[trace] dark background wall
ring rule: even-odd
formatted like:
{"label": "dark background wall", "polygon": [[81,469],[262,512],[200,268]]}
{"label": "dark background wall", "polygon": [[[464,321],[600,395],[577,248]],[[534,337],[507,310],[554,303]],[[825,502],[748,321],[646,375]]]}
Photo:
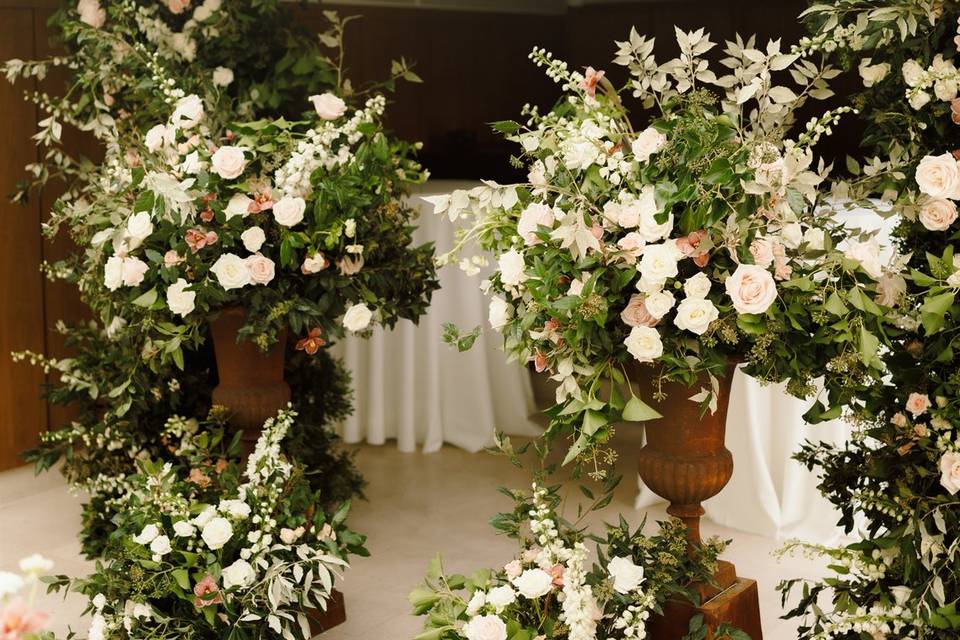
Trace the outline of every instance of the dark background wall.
{"label": "dark background wall", "polygon": [[[364,15],[347,29],[348,63],[354,82],[383,78],[391,59],[402,55],[417,62],[416,71],[425,80],[423,85],[403,84],[395,96],[389,115],[390,127],[406,138],[424,141],[423,160],[437,178],[509,178],[508,158],[513,149],[491,132],[486,122],[516,117],[527,101],[547,109],[560,96],[556,86],[526,58],[533,45],[544,46],[575,67],[593,66],[606,69],[615,81],[622,81],[626,74],[609,64],[614,54],[614,39],[626,39],[632,24],[641,32],[658,37],[658,57],[666,61],[675,51],[673,24],[686,28],[705,26],[717,42],[738,32],[781,36],[788,45],[803,33],[795,17],[806,6],[805,0],[694,0],[593,3],[569,7],[537,1],[508,3],[506,11],[453,10],[375,6],[334,5],[343,15]],[[63,355],[62,339],[51,329],[58,319],[74,320],[85,317],[83,307],[70,287],[46,282],[39,273],[40,262],[56,260],[71,248],[64,238],[52,244],[42,241],[39,226],[56,194],[52,190],[23,209],[0,198],[0,352],[0,469],[16,466],[19,452],[35,443],[38,432],[61,425],[70,413],[47,405],[39,398],[44,374],[27,364],[13,364],[7,354],[14,350],[30,349],[53,355]],[[38,118],[37,110],[22,99],[22,90],[36,88],[30,84],[11,86],[0,79],[0,108],[5,140],[0,150],[0,194],[11,194],[25,164],[36,160],[37,152],[30,138]],[[0,0],[0,59],[42,57],[53,51],[45,22],[57,4],[55,0]],[[292,9],[311,28],[322,28],[324,4]],[[43,85],[53,93],[63,82],[63,76],[47,78]],[[96,154],[89,142],[71,138],[70,146]]]}

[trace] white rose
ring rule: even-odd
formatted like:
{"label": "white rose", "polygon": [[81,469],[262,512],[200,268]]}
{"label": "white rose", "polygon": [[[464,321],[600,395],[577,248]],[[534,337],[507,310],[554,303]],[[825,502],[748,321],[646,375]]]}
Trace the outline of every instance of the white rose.
{"label": "white rose", "polygon": [[960,489],[960,453],[954,452],[947,452],[942,457],[940,461],[941,479],[941,484],[951,495],[955,495]]}
{"label": "white rose", "polygon": [[639,196],[637,203],[639,210],[638,231],[646,242],[656,242],[669,237],[674,228],[674,218],[672,213],[667,216],[666,220],[662,223],[657,222],[656,216],[660,211],[656,203],[654,187],[649,185],[644,187]]}
{"label": "white rose", "polygon": [[737,312],[743,314],[762,314],[776,301],[777,293],[776,285],[772,275],[764,268],[754,265],[740,264],[737,269],[727,280],[725,284],[727,292],[730,297]]}
{"label": "white rose", "polygon": [[19,561],[18,566],[21,572],[26,575],[35,577],[48,573],[53,569],[54,565],[53,561],[37,553],[23,558]]}
{"label": "white rose", "polygon": [[919,214],[919,220],[924,227],[931,231],[946,231],[958,217],[957,208],[956,204],[952,201],[940,198],[934,198],[923,205]]}
{"label": "white rose", "polygon": [[217,278],[218,282],[223,289],[228,290],[244,287],[250,283],[251,279],[246,260],[235,254],[229,253],[225,253],[219,257],[210,270]]}
{"label": "white rose", "polygon": [[251,283],[257,285],[266,285],[274,279],[275,275],[275,263],[270,259],[260,254],[255,254],[246,258],[246,263],[249,273],[249,278]]}
{"label": "white rose", "polygon": [[242,242],[245,248],[252,253],[260,251],[266,239],[264,230],[257,226],[246,229],[240,236]]}
{"label": "white rose", "polygon": [[192,537],[195,533],[195,528],[191,522],[186,520],[181,520],[173,523],[173,528],[174,532],[177,537],[185,537],[183,538]]}
{"label": "white rose", "polygon": [[249,207],[254,201],[243,193],[237,193],[232,196],[224,210],[226,219],[229,220],[237,216],[243,217],[249,215]]}
{"label": "white rose", "polygon": [[903,64],[902,73],[905,83],[910,87],[916,87],[921,83],[925,72],[922,66],[915,60],[908,60]]}
{"label": "white rose", "polygon": [[207,522],[203,527],[201,536],[208,547],[212,550],[217,550],[223,547],[231,538],[233,534],[232,526],[228,520],[222,517],[214,517]]}
{"label": "white rose", "polygon": [[663,345],[659,333],[655,328],[643,326],[633,328],[624,343],[629,353],[639,362],[652,362],[658,358],[663,354]]}
{"label": "white rose", "polygon": [[698,335],[704,335],[711,323],[719,317],[719,312],[711,301],[703,298],[688,298],[681,301],[677,308],[674,324],[682,330],[687,330]]}
{"label": "white rose", "polygon": [[486,595],[483,591],[478,589],[473,594],[467,605],[465,612],[468,616],[475,616],[483,608],[486,603]]}
{"label": "white rose", "polygon": [[511,249],[499,257],[498,264],[501,275],[501,282],[507,286],[518,286],[528,278],[524,272],[525,264],[523,254],[515,249]]}
{"label": "white rose", "polygon": [[242,559],[238,559],[229,566],[222,570],[223,585],[224,589],[231,589],[235,587],[245,588],[251,586],[256,578],[256,573],[253,567],[246,561]]}
{"label": "white rose", "polygon": [[101,6],[98,0],[80,0],[77,4],[77,11],[82,22],[96,29],[103,27],[106,19],[106,11]]}
{"label": "white rose", "polygon": [[931,98],[930,94],[925,91],[919,91],[912,94],[908,102],[914,110],[920,110],[930,102]]}
{"label": "white rose", "polygon": [[208,506],[199,514],[192,521],[195,526],[203,528],[212,518],[216,516],[216,510],[213,506]]}
{"label": "white rose", "polygon": [[143,280],[148,267],[146,263],[137,258],[113,256],[109,258],[105,266],[105,275],[104,280],[105,284],[111,291],[115,290],[121,286],[138,286]]}
{"label": "white rose", "polygon": [[547,205],[540,203],[531,203],[521,213],[517,226],[517,232],[528,246],[538,244],[542,241],[535,235],[540,226],[553,227],[555,220],[553,209]]}
{"label": "white rose", "polygon": [[132,539],[136,544],[146,545],[150,544],[154,539],[160,535],[160,528],[155,524],[148,524],[142,529],[141,533],[133,537]]}
{"label": "white rose", "polygon": [[157,124],[146,132],[144,139],[144,143],[149,151],[156,151],[165,145],[172,143],[173,135],[173,131],[163,124]]}
{"label": "white rose", "polygon": [[303,220],[306,204],[304,199],[300,197],[283,197],[273,205],[272,209],[274,217],[278,224],[288,227],[298,224]]}
{"label": "white rose", "polygon": [[652,154],[656,153],[663,148],[667,141],[666,136],[655,129],[651,127],[641,132],[635,140],[631,144],[631,151],[638,161],[643,162],[647,162]]}
{"label": "white rose", "polygon": [[674,242],[667,242],[659,245],[648,245],[644,247],[638,268],[642,278],[647,283],[657,283],[661,285],[668,279],[678,275],[678,261],[681,255]]}
{"label": "white rose", "polygon": [[337,96],[329,92],[321,95],[314,95],[309,98],[315,109],[318,116],[325,120],[334,120],[340,117],[346,112],[347,108],[345,102]]}
{"label": "white rose", "polygon": [[865,87],[871,87],[877,83],[882,81],[889,73],[892,67],[887,63],[879,63],[875,65],[871,64],[872,60],[868,57],[860,61],[859,71]]}
{"label": "white rose", "polygon": [[176,104],[174,111],[171,117],[171,121],[175,126],[179,126],[186,131],[196,126],[202,118],[204,113],[203,104],[199,96],[192,94],[179,99]]}
{"label": "white rose", "polygon": [[314,274],[324,270],[329,266],[329,262],[322,252],[318,252],[305,258],[301,266],[301,271],[305,274]]}
{"label": "white rose", "polygon": [[636,565],[631,558],[625,557],[617,557],[610,559],[607,569],[613,581],[613,587],[616,592],[626,595],[639,588],[642,584],[644,580],[644,571],[643,567]]}
{"label": "white rose", "polygon": [[214,172],[222,178],[228,180],[237,178],[242,174],[246,164],[244,150],[240,148],[228,146],[221,146],[213,155],[211,159],[213,173]]}
{"label": "white rose", "polygon": [[216,86],[225,87],[232,83],[234,79],[234,72],[229,68],[220,66],[215,69],[212,75],[212,81]]}
{"label": "white rose", "polygon": [[662,291],[653,292],[648,295],[644,302],[647,310],[653,318],[658,320],[664,317],[673,307],[675,303],[675,298],[673,294],[667,291]]}
{"label": "white rose", "polygon": [[854,241],[848,242],[844,250],[845,255],[849,258],[858,262],[863,270],[869,275],[875,279],[879,279],[883,273],[883,266],[880,259],[881,249],[877,240],[875,238],[865,241]]}
{"label": "white rose", "polygon": [[917,168],[915,176],[917,184],[922,192],[934,198],[960,199],[960,171],[957,160],[949,153],[945,153],[939,156],[927,156],[922,159]]}
{"label": "white rose", "polygon": [[195,175],[199,173],[204,168],[204,164],[200,159],[199,153],[196,150],[186,155],[181,166],[182,171],[188,174]]}
{"label": "white rose", "polygon": [[150,544],[150,551],[156,556],[162,556],[170,553],[172,549],[169,538],[165,535],[160,535],[153,539],[153,540]]}
{"label": "white rose", "polygon": [[471,618],[463,628],[463,633],[467,640],[506,640],[507,636],[507,628],[502,619],[494,615],[484,615]]}
{"label": "white rose", "polygon": [[218,506],[218,510],[237,518],[245,518],[250,514],[251,510],[248,504],[241,500],[237,499],[221,500]]}
{"label": "white rose", "polygon": [[372,312],[365,304],[361,303],[352,305],[345,313],[342,321],[345,328],[352,332],[358,332],[362,331],[368,327],[372,318]]}
{"label": "white rose", "polygon": [[687,297],[695,299],[704,299],[708,294],[712,285],[710,278],[703,272],[699,272],[684,282],[684,291]]}
{"label": "white rose", "polygon": [[24,579],[20,576],[11,572],[4,571],[0,571],[0,598],[5,598],[5,597],[16,593],[21,589],[22,589],[25,583]]}
{"label": "white rose", "polygon": [[183,278],[178,278],[177,281],[168,287],[166,296],[168,306],[173,313],[181,316],[185,316],[192,312],[195,308],[195,303],[196,293],[188,290],[190,284]]}
{"label": "white rose", "polygon": [[135,248],[140,245],[143,241],[153,233],[154,227],[149,212],[144,211],[133,214],[127,219],[126,226],[127,245],[131,249]]}
{"label": "white rose", "polygon": [[516,593],[512,587],[508,585],[503,585],[490,590],[486,597],[486,603],[495,608],[496,613],[500,613],[508,606],[512,604],[516,601]]}
{"label": "white rose", "polygon": [[538,568],[524,570],[523,573],[512,581],[517,590],[520,594],[529,599],[534,599],[545,595],[551,591],[552,587],[553,577],[548,573]]}
{"label": "white rose", "polygon": [[506,325],[513,316],[514,310],[513,306],[501,297],[497,296],[490,299],[488,314],[488,321],[493,329],[499,331]]}

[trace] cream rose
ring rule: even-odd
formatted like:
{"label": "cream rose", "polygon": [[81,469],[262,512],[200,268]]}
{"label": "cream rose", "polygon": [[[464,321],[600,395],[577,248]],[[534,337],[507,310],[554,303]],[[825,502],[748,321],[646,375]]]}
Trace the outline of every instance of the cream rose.
{"label": "cream rose", "polygon": [[190,94],[178,100],[173,113],[171,117],[171,121],[174,125],[186,130],[193,128],[200,122],[204,114],[203,102],[198,95]]}
{"label": "cream rose", "polygon": [[174,532],[177,537],[192,537],[196,531],[195,527],[188,520],[181,520],[174,523],[173,526]]}
{"label": "cream rose", "polygon": [[526,245],[530,246],[538,244],[542,241],[535,235],[540,226],[552,228],[555,221],[555,216],[552,208],[546,204],[540,203],[532,203],[523,210],[520,216],[517,226],[517,232],[523,238]]}
{"label": "cream rose", "polygon": [[102,28],[106,20],[106,11],[100,4],[98,0],[80,0],[77,4],[77,11],[79,15],[80,21],[96,29]]}
{"label": "cream rose", "polygon": [[207,522],[203,527],[201,534],[202,539],[211,550],[217,550],[221,548],[230,540],[233,535],[233,531],[232,526],[228,520],[222,517],[214,517]]}
{"label": "cream rose", "polygon": [[675,298],[673,294],[667,291],[661,291],[649,293],[645,300],[645,304],[646,308],[653,317],[658,320],[664,317],[673,307],[675,303]]}
{"label": "cream rose", "polygon": [[246,264],[249,271],[250,282],[254,284],[265,285],[274,280],[275,274],[275,266],[274,261],[260,254],[255,254],[246,258]]}
{"label": "cream rose", "polygon": [[878,242],[875,238],[865,241],[847,242],[844,252],[847,257],[858,262],[861,268],[874,279],[879,279],[883,274],[883,267],[880,256],[881,250]]}
{"label": "cream rose", "polygon": [[507,628],[502,619],[495,615],[483,615],[471,618],[463,627],[463,633],[467,640],[506,640],[507,636]]}
{"label": "cream rose", "polygon": [[525,267],[524,257],[522,253],[514,249],[511,249],[499,257],[498,264],[501,275],[501,282],[507,286],[517,286],[527,279],[527,277],[524,271]]}
{"label": "cream rose", "polygon": [[229,68],[220,66],[213,71],[212,80],[216,86],[225,87],[232,83],[234,79],[234,72]]}
{"label": "cream rose", "polygon": [[644,248],[638,267],[642,280],[649,284],[657,284],[662,285],[668,279],[678,275],[678,261],[681,255],[674,242],[669,241],[662,244],[654,245],[648,245]]}
{"label": "cream rose", "polygon": [[942,486],[953,496],[960,491],[960,453],[954,452],[947,452],[942,457],[940,461],[941,479]]}
{"label": "cream rose", "polygon": [[508,606],[516,601],[516,593],[510,585],[504,585],[494,588],[489,591],[486,597],[486,604],[492,606],[498,614],[502,612],[506,606]]}
{"label": "cream rose", "polygon": [[707,330],[712,322],[719,318],[719,312],[712,302],[706,299],[688,298],[681,301],[677,308],[674,324],[682,330],[687,330],[698,335],[703,335]]}
{"label": "cream rose", "polygon": [[222,572],[223,585],[224,589],[230,589],[236,587],[245,588],[250,586],[254,581],[256,577],[256,573],[253,567],[246,561],[242,559],[238,559],[229,566],[224,568]]}
{"label": "cream rose", "polygon": [[686,280],[683,286],[687,298],[700,299],[706,298],[712,286],[711,280],[707,274],[703,272],[699,272]]}
{"label": "cream rose", "polygon": [[741,264],[725,283],[726,290],[737,312],[743,314],[762,314],[772,305],[777,296],[776,285],[772,275],[765,269],[758,266]]}
{"label": "cream rose", "polygon": [[655,190],[653,186],[647,185],[642,190],[635,204],[639,209],[639,218],[637,224],[637,230],[646,242],[656,242],[669,237],[674,228],[674,218],[672,212],[668,215],[663,223],[658,222],[656,217],[660,210],[657,205],[655,197]]}
{"label": "cream rose", "polygon": [[925,73],[923,67],[915,60],[907,60],[902,67],[902,73],[905,83],[910,87],[915,87],[920,84]]}
{"label": "cream rose", "polygon": [[523,573],[512,581],[518,592],[526,598],[531,599],[538,598],[545,595],[551,591],[553,584],[553,577],[548,573],[538,568],[524,570]]}
{"label": "cream rose", "polygon": [[129,250],[137,247],[154,232],[154,227],[149,212],[143,211],[132,215],[127,219],[125,237]]}
{"label": "cream rose", "polygon": [[265,242],[265,233],[262,228],[255,226],[245,230],[240,237],[245,248],[252,253],[259,252]]}
{"label": "cream rose", "polygon": [[934,198],[960,199],[960,171],[957,160],[948,152],[938,156],[927,156],[922,159],[916,170],[915,179],[922,192]]}
{"label": "cream rose", "polygon": [[173,313],[181,316],[185,316],[192,312],[195,308],[195,303],[196,293],[188,290],[190,286],[188,282],[183,278],[178,278],[176,282],[172,284],[168,287],[166,296],[168,306]]}
{"label": "cream rose", "polygon": [[212,171],[222,178],[228,180],[237,178],[242,174],[246,164],[245,153],[243,149],[229,146],[221,146],[211,157]]}
{"label": "cream rose", "polygon": [[210,270],[217,278],[218,282],[223,289],[229,290],[243,287],[249,284],[251,280],[250,271],[247,266],[246,260],[235,254],[229,253],[225,253],[219,257]]}
{"label": "cream rose", "polygon": [[919,215],[919,220],[926,229],[932,231],[944,231],[948,229],[958,216],[956,203],[942,198],[935,198],[925,203],[921,208]]}
{"label": "cream rose", "polygon": [[613,587],[616,592],[626,595],[634,591],[640,587],[644,580],[644,571],[643,567],[636,565],[631,558],[625,557],[615,557],[609,560],[607,568],[608,572],[613,580]]}
{"label": "cream rose", "polygon": [[105,264],[104,279],[105,286],[112,291],[117,289],[121,286],[137,286],[141,284],[148,269],[148,265],[138,258],[113,256]]}
{"label": "cream rose", "polygon": [[352,305],[345,313],[342,321],[345,328],[352,332],[358,332],[362,331],[368,327],[372,318],[372,312],[365,304],[361,303]]}
{"label": "cream rose", "polygon": [[230,199],[224,210],[227,221],[237,216],[243,217],[249,215],[249,207],[254,201],[243,193],[235,193]]}
{"label": "cream rose", "polygon": [[765,269],[769,267],[774,262],[774,255],[773,251],[774,243],[768,238],[757,237],[751,243],[749,249],[754,261],[754,264]]}
{"label": "cream rose", "polygon": [[301,266],[301,272],[308,275],[321,272],[329,266],[329,262],[322,252],[318,252],[305,258]]}
{"label": "cream rose", "polygon": [[309,98],[315,109],[318,116],[325,120],[334,120],[340,117],[346,112],[347,108],[345,102],[337,96],[329,92],[321,95],[314,95]]}
{"label": "cream rose", "polygon": [[154,539],[160,535],[160,528],[155,524],[147,524],[138,535],[132,537],[133,542],[142,545],[149,545]]}
{"label": "cream rose", "polygon": [[144,137],[144,144],[149,151],[153,152],[158,150],[166,144],[172,144],[174,132],[168,126],[159,123],[148,130]]}
{"label": "cream rose", "polygon": [[638,161],[643,162],[647,162],[652,155],[662,149],[665,145],[667,141],[666,136],[652,127],[650,127],[641,132],[631,144],[631,151]]}
{"label": "cream rose", "polygon": [[514,312],[513,306],[501,297],[497,296],[490,299],[488,314],[488,321],[493,329],[499,331],[507,324],[512,317]]}
{"label": "cream rose", "polygon": [[886,78],[891,69],[891,65],[888,63],[871,64],[872,60],[870,58],[866,58],[861,61],[858,69],[865,87],[869,88]]}
{"label": "cream rose", "polygon": [[306,206],[305,200],[300,197],[283,197],[273,205],[272,209],[274,217],[278,224],[288,227],[294,226],[300,223],[303,219]]}
{"label": "cream rose", "polygon": [[171,552],[172,549],[169,538],[165,535],[159,535],[151,541],[149,549],[154,556],[163,556]]}
{"label": "cream rose", "polygon": [[930,407],[931,403],[928,395],[914,392],[909,395],[905,408],[913,415],[914,418],[925,413]]}
{"label": "cream rose", "polygon": [[634,327],[624,343],[629,353],[639,362],[652,362],[658,358],[663,354],[663,345],[659,333],[656,329],[651,327],[642,326],[640,327]]}

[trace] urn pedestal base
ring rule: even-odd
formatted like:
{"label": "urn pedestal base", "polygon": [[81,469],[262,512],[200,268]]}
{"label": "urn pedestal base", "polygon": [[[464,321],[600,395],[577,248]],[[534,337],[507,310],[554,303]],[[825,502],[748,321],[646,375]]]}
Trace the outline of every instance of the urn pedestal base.
{"label": "urn pedestal base", "polygon": [[[729,563],[721,563],[728,565],[733,578],[729,585],[698,607],[682,600],[671,600],[664,604],[664,615],[651,617],[648,627],[650,640],[679,640],[689,633],[689,622],[695,615],[702,615],[708,630],[707,640],[714,640],[714,633],[721,623],[725,623],[744,632],[753,640],[763,640],[759,610],[758,584],[754,580],[736,577],[733,565]],[[722,567],[719,573],[724,571]]]}
{"label": "urn pedestal base", "polygon": [[343,594],[339,591],[334,589],[328,602],[326,611],[315,610],[315,615],[309,615],[309,621],[310,629],[313,636],[316,636],[344,623],[346,619],[345,603]]}

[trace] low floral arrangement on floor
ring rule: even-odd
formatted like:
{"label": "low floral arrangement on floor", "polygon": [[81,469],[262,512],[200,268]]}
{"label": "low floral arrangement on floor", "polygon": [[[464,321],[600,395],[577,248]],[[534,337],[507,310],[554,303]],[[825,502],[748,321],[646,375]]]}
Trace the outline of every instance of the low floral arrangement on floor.
{"label": "low floral arrangement on floor", "polygon": [[[516,500],[514,511],[494,517],[493,525],[519,542],[519,554],[501,567],[479,570],[470,577],[446,574],[439,556],[431,562],[425,581],[409,595],[416,615],[425,617],[424,630],[417,639],[478,640],[589,640],[621,638],[646,639],[649,616],[661,613],[663,604],[672,597],[696,602],[697,594],[685,587],[694,582],[710,582],[725,544],[712,538],[690,555],[683,524],[678,519],[662,523],[656,536],[643,535],[644,523],[634,530],[622,517],[618,525],[606,525],[603,536],[591,535],[578,525],[584,517],[609,503],[619,478],[609,477],[597,498],[587,489],[591,505],[578,511],[578,521],[571,523],[561,514],[561,487],[534,483],[531,493],[503,490]],[[747,636],[724,625],[714,637],[729,640],[743,640]],[[688,638],[706,638],[705,629],[700,618],[693,620]],[[595,558],[586,544],[591,540],[597,542]]]}
{"label": "low floral arrangement on floor", "polygon": [[859,206],[871,206],[867,198],[881,198],[880,215],[900,215],[894,235],[903,271],[883,276],[890,282],[887,317],[891,347],[881,355],[888,373],[887,382],[860,393],[852,413],[858,427],[848,443],[838,446],[807,444],[797,458],[821,474],[821,489],[843,514],[842,523],[848,532],[859,527],[864,540],[840,549],[794,544],[787,550],[827,556],[835,573],[823,581],[788,580],[781,586],[785,601],[799,597],[791,616],[803,619],[799,638],[812,639],[956,638],[960,628],[957,602],[960,597],[960,536],[960,439],[960,380],[958,376],[960,263],[957,259],[957,202],[960,198],[960,147],[958,74],[954,64],[960,44],[960,7],[954,2],[876,2],[845,0],[829,5],[814,5],[807,14],[814,34],[801,45],[808,49],[832,49],[851,67],[857,67],[865,88],[853,103],[863,105],[868,134],[864,150],[877,156],[847,162],[853,174],[840,188]]}
{"label": "low floral arrangement on floor", "polygon": [[130,638],[160,638],[183,634],[205,638],[237,637],[237,633],[260,637],[311,638],[310,617],[326,609],[336,577],[346,568],[348,554],[366,554],[363,537],[344,527],[349,502],[329,519],[318,506],[320,498],[304,476],[304,469],[288,461],[280,446],[297,415],[287,410],[265,424],[261,437],[242,471],[234,459],[238,442],[225,443],[223,430],[189,420],[171,419],[165,437],[186,454],[182,465],[142,460],[139,473],[127,479],[127,495],[103,558],[94,573],[82,580],[59,576],[49,579],[51,590],[69,588],[90,597],[91,626],[86,637],[94,640],[121,635]]}
{"label": "low floral arrangement on floor", "polygon": [[[41,578],[52,570],[54,565],[52,561],[38,554],[34,554],[19,560],[18,567],[21,573],[0,571],[0,638],[7,640],[39,640],[50,635],[44,630],[50,618],[48,613],[36,609],[34,604]],[[24,596],[24,590],[29,593]]]}
{"label": "low floral arrangement on floor", "polygon": [[[850,108],[841,108],[814,119],[790,139],[796,112],[810,100],[831,97],[827,82],[840,72],[824,62],[818,65],[783,50],[778,40],[756,49],[754,40],[726,42],[722,62],[727,75],[717,76],[704,56],[716,46],[703,31],[676,30],[681,57],[659,64],[653,54],[654,42],[632,31],[628,40],[619,43],[615,63],[626,67],[631,79],[618,91],[602,71],[576,72],[538,48],[530,56],[566,93],[547,115],[528,107],[526,124],[503,122],[493,125],[522,147],[515,164],[529,168],[528,183],[505,186],[492,184],[433,198],[436,213],[467,221],[458,246],[439,261],[451,262],[472,242],[495,257],[498,269],[481,286],[492,296],[489,322],[503,337],[508,356],[550,373],[559,386],[551,415],[553,428],[574,433],[570,457],[597,452],[617,420],[646,420],[659,417],[627,383],[641,364],[652,365],[654,379],[695,382],[701,374],[722,375],[730,358],[745,361],[746,371],[764,381],[789,381],[788,390],[801,397],[812,392],[814,379],[826,372],[826,406],[818,402],[809,415],[812,420],[834,417],[852,390],[875,379],[879,340],[856,308],[874,304],[875,283],[865,274],[876,257],[867,250],[838,253],[836,243],[843,235],[819,208],[829,167],[813,158],[812,148]],[[636,127],[623,103],[631,96],[655,113],[651,120]],[[713,404],[715,380],[692,397],[707,409]],[[447,338],[467,348],[477,333],[463,336],[451,328]],[[461,262],[469,270],[486,260],[481,256]],[[604,390],[607,379],[615,383],[609,397]]]}
{"label": "low floral arrangement on floor", "polygon": [[[124,328],[103,329],[92,323],[71,328],[60,325],[73,356],[59,359],[28,352],[14,354],[60,376],[46,393],[50,403],[71,408],[74,417],[68,425],[41,434],[40,445],[24,454],[26,460],[35,464],[38,472],[57,467],[77,493],[84,497],[81,543],[87,557],[99,557],[114,527],[113,517],[122,506],[125,479],[136,474],[138,461],[144,458],[181,465],[184,452],[165,436],[170,415],[206,419],[212,410],[210,396],[215,379],[213,353],[208,344],[202,350],[187,352],[183,372],[171,363],[154,371],[137,365],[140,360],[140,337]],[[354,463],[352,453],[343,448],[332,426],[352,413],[350,376],[341,363],[325,351],[310,356],[288,345],[285,377],[293,392],[293,406],[299,415],[281,444],[286,456],[311,471],[306,476],[320,496],[319,506],[330,516],[345,502],[362,494],[364,482]],[[215,424],[228,429],[226,414],[214,411]]]}

